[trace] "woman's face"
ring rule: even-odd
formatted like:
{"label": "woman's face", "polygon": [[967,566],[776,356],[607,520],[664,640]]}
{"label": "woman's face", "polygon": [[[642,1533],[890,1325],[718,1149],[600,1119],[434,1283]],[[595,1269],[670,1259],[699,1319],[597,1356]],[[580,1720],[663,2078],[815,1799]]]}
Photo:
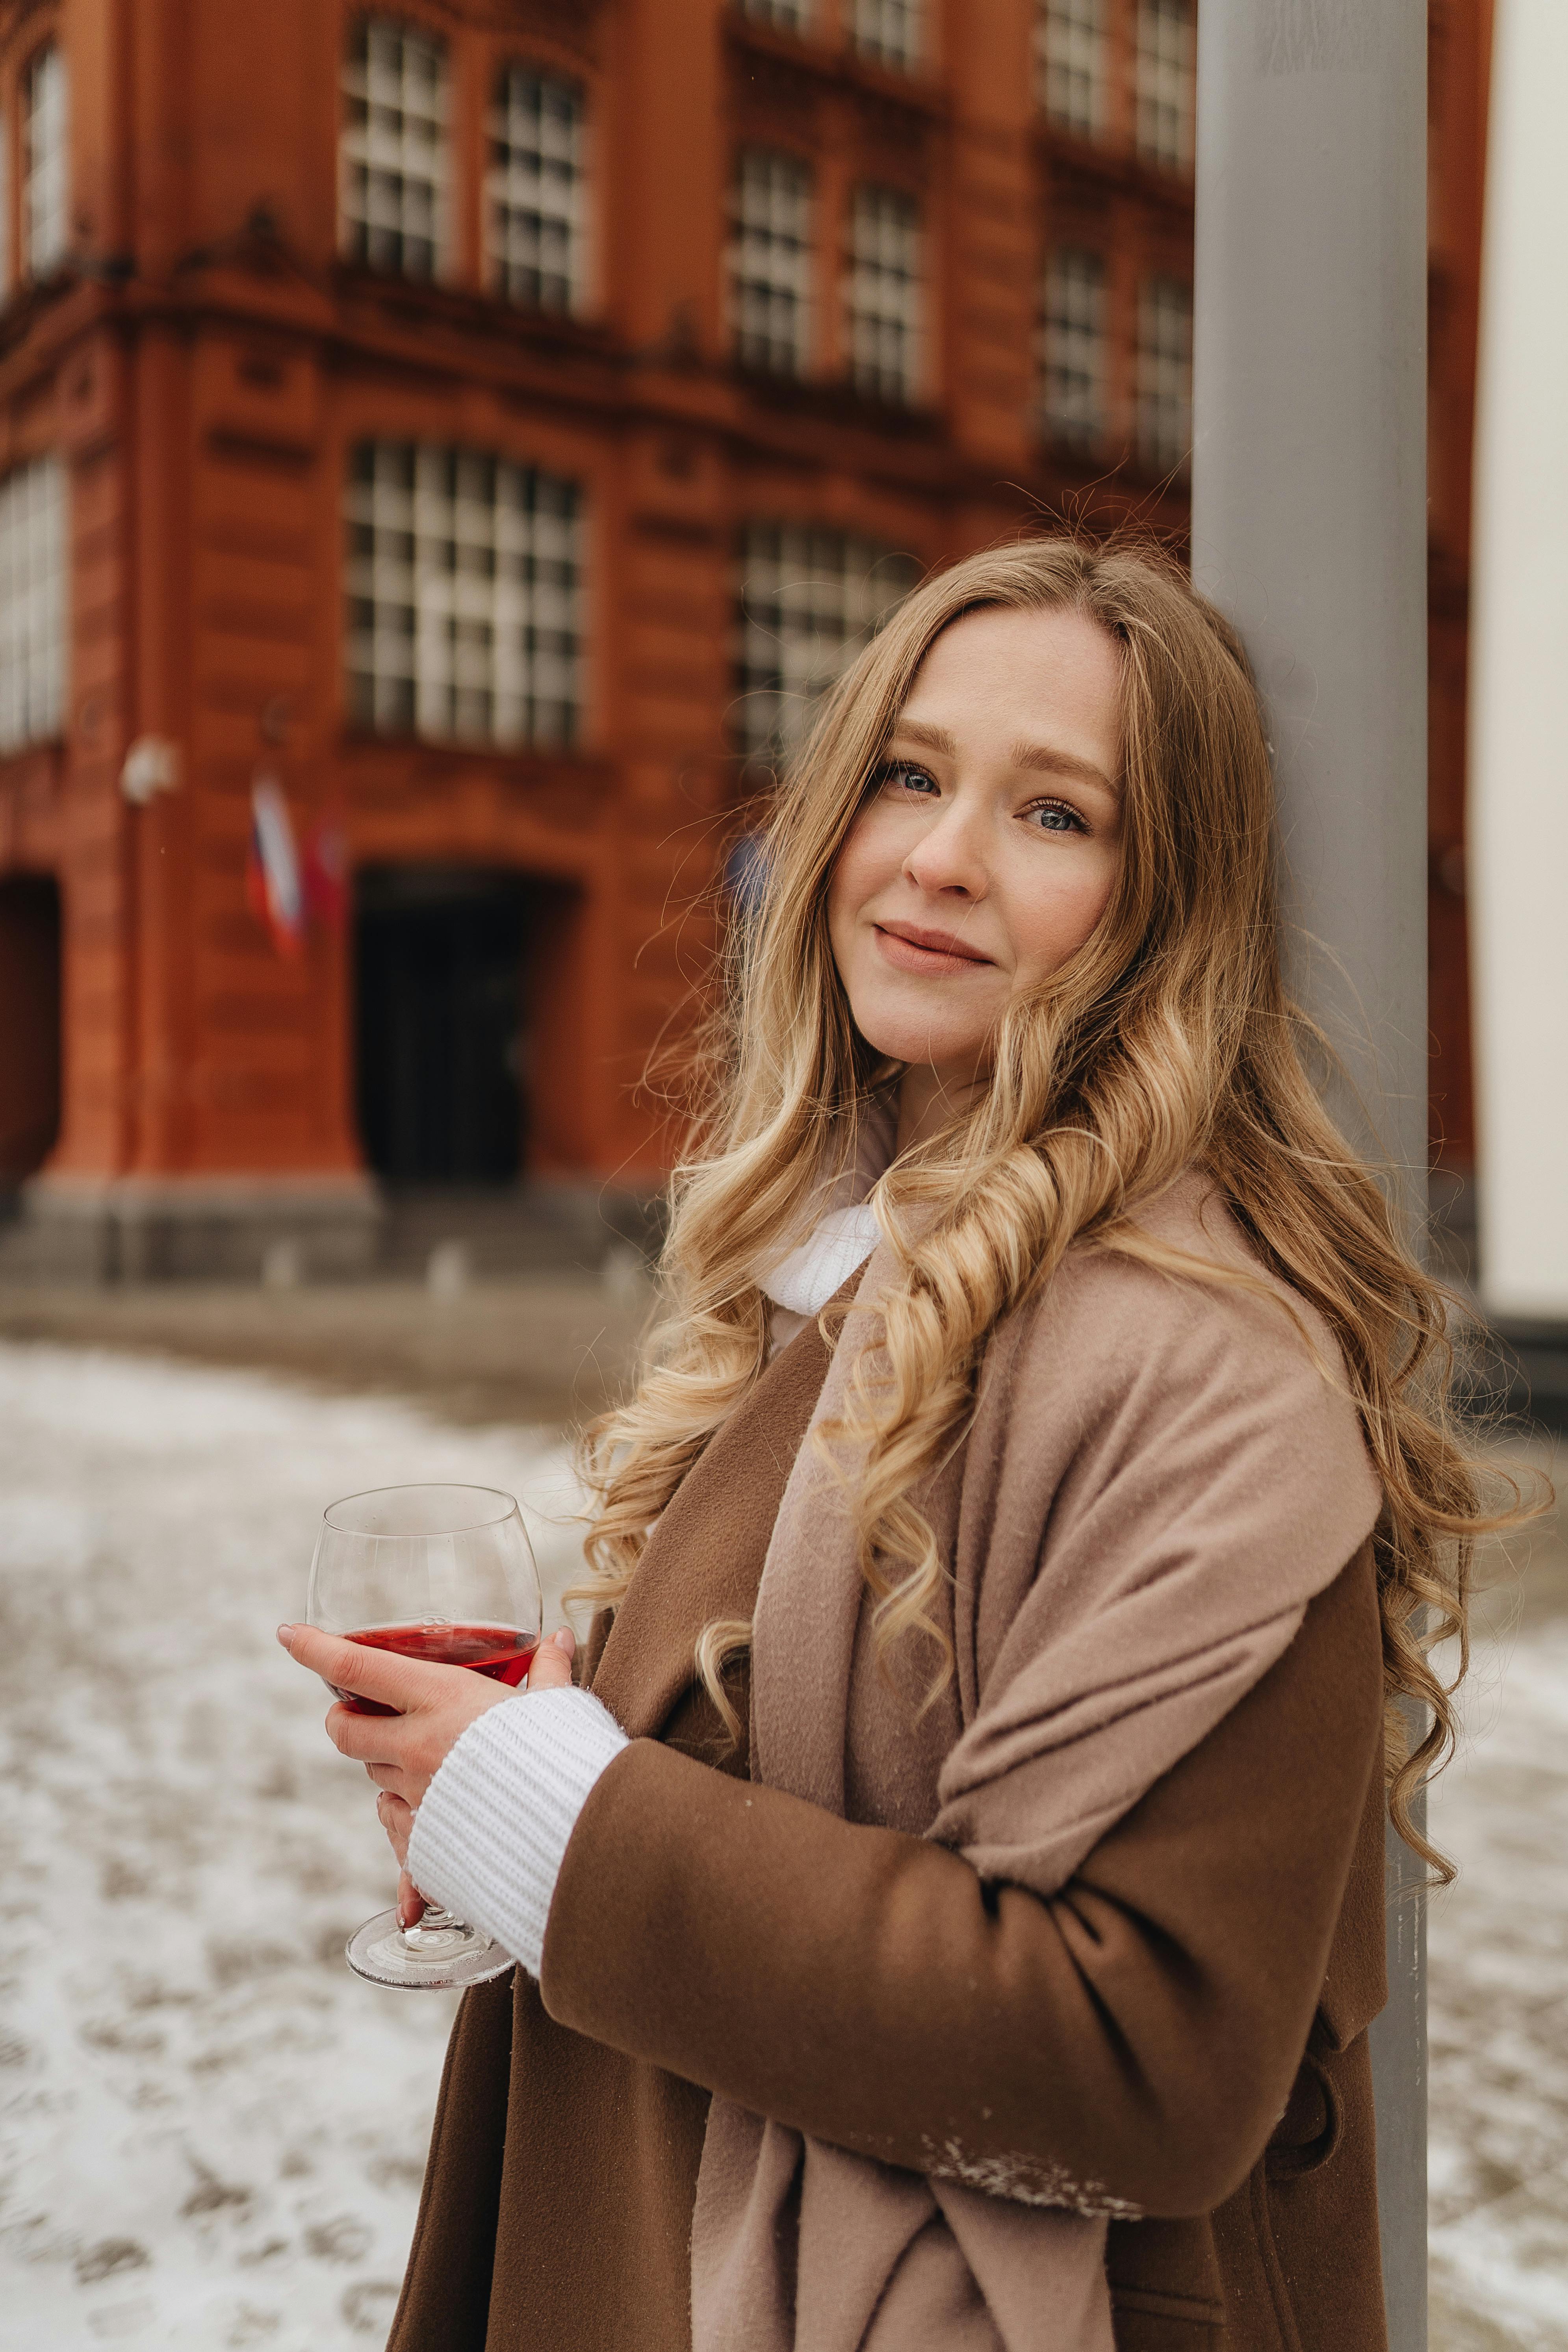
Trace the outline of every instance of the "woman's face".
{"label": "woman's face", "polygon": [[987,608],[957,620],[935,640],[920,668],[875,782],[841,850],[829,885],[829,934],[858,1031],[878,1053],[931,1071],[939,1097],[971,1086],[985,1073],[990,1040],[1009,1000],[1035,989],[1087,942],[1109,903],[1120,860],[1120,661],[1113,640],[1081,614]]}

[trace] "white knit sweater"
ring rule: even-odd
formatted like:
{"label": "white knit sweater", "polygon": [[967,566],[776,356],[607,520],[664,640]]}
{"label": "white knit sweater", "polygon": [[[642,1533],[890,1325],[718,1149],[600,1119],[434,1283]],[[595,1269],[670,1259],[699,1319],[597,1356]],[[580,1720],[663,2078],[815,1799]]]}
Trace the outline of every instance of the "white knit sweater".
{"label": "white knit sweater", "polygon": [[[406,1857],[409,1873],[424,1894],[490,1935],[533,1975],[539,1974],[550,1907],[571,1835],[595,1783],[628,1740],[607,1709],[590,1692],[573,1687],[525,1694],[487,1710],[460,1736],[433,1779],[416,1816]],[[762,1286],[774,1305],[773,1344],[784,1344],[809,1317],[820,1311],[875,1245],[878,1230],[870,1209],[863,1204],[829,1212],[807,1240],[763,1277]]]}

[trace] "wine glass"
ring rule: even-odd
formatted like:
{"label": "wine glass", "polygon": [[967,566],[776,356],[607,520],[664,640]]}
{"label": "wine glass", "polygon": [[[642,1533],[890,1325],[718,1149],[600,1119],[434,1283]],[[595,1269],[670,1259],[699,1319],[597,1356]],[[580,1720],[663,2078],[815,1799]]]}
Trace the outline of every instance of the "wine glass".
{"label": "wine glass", "polygon": [[[542,1633],[542,1594],[533,1553],[514,1497],[497,1489],[426,1484],[384,1488],[335,1501],[325,1511],[310,1571],[306,1620],[322,1631],[407,1657],[467,1666],[515,1687],[525,1676]],[[513,1966],[510,1956],[481,1932],[432,1905],[415,1927],[401,1928],[395,1907],[375,1915],[357,1930],[345,1948],[350,1969],[373,1982],[398,1989],[444,1989],[486,1981]],[[358,1713],[390,1714],[391,1707],[336,1689],[335,1696]]]}

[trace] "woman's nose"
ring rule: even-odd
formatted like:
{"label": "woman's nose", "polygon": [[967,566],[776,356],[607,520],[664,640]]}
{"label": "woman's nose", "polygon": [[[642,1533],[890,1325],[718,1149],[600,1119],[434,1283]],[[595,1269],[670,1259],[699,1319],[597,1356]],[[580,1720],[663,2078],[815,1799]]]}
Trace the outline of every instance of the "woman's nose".
{"label": "woman's nose", "polygon": [[928,894],[956,890],[975,900],[985,895],[989,881],[984,854],[984,827],[975,812],[951,804],[910,850],[904,862],[905,875]]}

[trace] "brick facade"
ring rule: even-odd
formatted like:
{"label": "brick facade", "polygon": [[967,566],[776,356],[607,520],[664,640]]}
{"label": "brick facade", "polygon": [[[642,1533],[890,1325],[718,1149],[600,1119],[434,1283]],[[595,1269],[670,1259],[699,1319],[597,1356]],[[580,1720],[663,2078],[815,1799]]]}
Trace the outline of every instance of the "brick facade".
{"label": "brick facade", "polygon": [[[437,265],[418,275],[417,190],[372,189],[344,148],[363,13],[321,0],[238,12],[208,0],[62,0],[0,9],[11,284],[0,323],[0,476],[53,454],[68,479],[67,684],[57,730],[0,755],[0,876],[32,877],[27,940],[47,932],[47,878],[58,884],[61,945],[59,1129],[35,1199],[154,1190],[213,1202],[226,1185],[363,1190],[366,1136],[397,1129],[366,1106],[366,1056],[386,1058],[367,923],[426,923],[458,1013],[495,976],[450,977],[483,934],[514,955],[517,1013],[494,1030],[519,1100],[521,1173],[650,1181],[662,1140],[634,1081],[701,965],[717,848],[749,775],[738,696],[738,563],[749,525],[839,534],[928,568],[1064,509],[1184,532],[1184,485],[1147,430],[1151,284],[1166,282],[1167,341],[1191,273],[1191,175],[1183,157],[1140,152],[1139,26],[1184,39],[1173,0],[1104,0],[1098,118],[1088,133],[1048,117],[1034,0],[929,0],[912,65],[857,45],[857,1],[415,0],[382,14],[381,77],[439,58],[445,127]],[[356,455],[369,445],[467,454],[573,485],[582,562],[580,696],[568,740],[463,738],[357,717],[347,680],[348,503]],[[744,365],[736,355],[738,159],[747,150],[791,159],[809,201],[796,366]],[[527,262],[497,273],[501,84],[512,70],[511,120],[529,122],[540,79],[575,97],[570,300]],[[252,788],[275,777],[302,844],[324,818],[345,833],[360,911],[282,956],[247,898]],[[1068,245],[1104,268],[1092,430],[1050,428],[1042,411],[1041,289],[1051,252]],[[68,67],[69,231],[65,257],[41,278],[27,267],[25,76],[50,41]],[[856,360],[868,334],[851,309],[880,283],[917,323],[918,356],[903,398]],[[858,276],[866,222],[919,253],[919,287]],[[137,805],[121,786],[128,751],[153,738],[174,779]],[[25,940],[4,965],[36,968],[16,1001],[47,1021],[47,972]],[[426,1169],[379,1145],[383,1174],[505,1174],[505,1160]],[[0,1053],[0,1097],[38,1090],[38,1057]],[[409,656],[462,666],[462,619]],[[1433,992],[1446,1053],[1461,999],[1444,967]],[[1452,681],[1456,625],[1435,591],[1435,645]],[[359,234],[357,213],[390,204],[401,226]],[[1462,963],[1462,935],[1434,921],[1435,951]],[[437,1035],[421,1068],[451,1061]],[[1457,25],[1479,0],[1445,0]]]}

